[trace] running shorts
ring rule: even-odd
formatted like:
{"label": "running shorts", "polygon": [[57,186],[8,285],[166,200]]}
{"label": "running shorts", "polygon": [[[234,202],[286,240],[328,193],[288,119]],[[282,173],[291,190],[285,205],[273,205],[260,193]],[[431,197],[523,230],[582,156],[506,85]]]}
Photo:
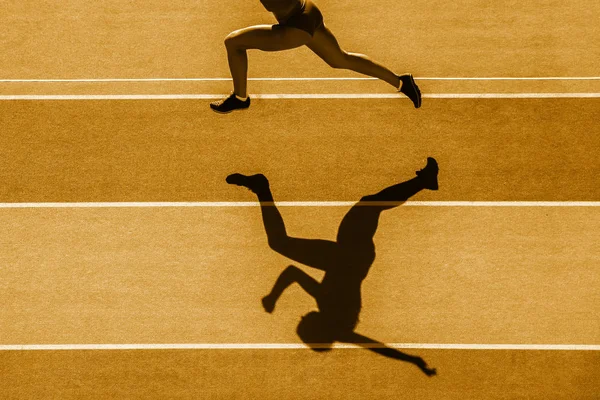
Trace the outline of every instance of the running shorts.
{"label": "running shorts", "polygon": [[313,36],[315,31],[323,24],[323,18],[321,12],[313,2],[309,0],[305,0],[303,7],[300,9],[286,20],[282,22],[281,21],[276,26],[297,28],[306,32]]}

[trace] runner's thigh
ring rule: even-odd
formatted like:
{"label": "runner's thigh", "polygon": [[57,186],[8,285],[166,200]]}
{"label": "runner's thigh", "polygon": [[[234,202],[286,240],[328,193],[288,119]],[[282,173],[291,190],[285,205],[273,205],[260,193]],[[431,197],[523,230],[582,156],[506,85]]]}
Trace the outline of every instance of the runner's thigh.
{"label": "runner's thigh", "polygon": [[311,40],[310,34],[300,29],[278,25],[257,25],[237,30],[231,33],[225,40],[226,45],[232,45],[238,48],[247,49],[257,49],[265,51],[277,51],[291,49],[305,45]]}

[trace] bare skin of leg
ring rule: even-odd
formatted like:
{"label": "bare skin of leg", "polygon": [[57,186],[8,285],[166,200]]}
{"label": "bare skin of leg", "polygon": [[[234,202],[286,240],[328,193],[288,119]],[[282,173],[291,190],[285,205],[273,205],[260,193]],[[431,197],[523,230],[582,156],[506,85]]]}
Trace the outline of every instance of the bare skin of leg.
{"label": "bare skin of leg", "polygon": [[248,63],[247,50],[252,49],[256,49],[264,51],[281,51],[296,48],[306,44],[311,41],[311,36],[306,32],[296,28],[267,25],[257,25],[234,31],[225,38],[225,44],[227,51],[228,61],[234,87],[234,94],[241,97],[247,97],[247,75]]}
{"label": "bare skin of leg", "polygon": [[247,75],[248,63],[247,50],[254,49],[265,51],[281,51],[296,48],[305,45],[329,65],[334,68],[347,69],[383,80],[395,88],[401,89],[401,81],[399,76],[381,64],[363,54],[347,52],[340,47],[337,40],[331,31],[324,24],[315,31],[313,38],[305,31],[296,28],[271,25],[256,25],[231,32],[225,39],[229,66],[234,86],[234,94],[243,97],[247,97]]}
{"label": "bare skin of leg", "polygon": [[321,25],[315,32],[312,40],[306,44],[313,52],[333,68],[347,69],[383,80],[396,88],[400,88],[401,81],[397,75],[384,66],[372,60],[368,56],[361,54],[347,52],[340,47],[334,35],[325,25]]}

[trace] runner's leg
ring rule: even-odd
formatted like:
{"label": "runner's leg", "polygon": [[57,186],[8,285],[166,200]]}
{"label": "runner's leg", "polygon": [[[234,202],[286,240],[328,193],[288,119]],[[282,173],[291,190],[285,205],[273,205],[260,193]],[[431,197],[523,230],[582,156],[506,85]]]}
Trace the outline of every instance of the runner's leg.
{"label": "runner's leg", "polygon": [[228,61],[234,87],[234,94],[241,97],[247,97],[247,73],[248,65],[247,50],[252,49],[258,49],[264,51],[278,51],[296,48],[308,43],[311,38],[310,34],[302,30],[295,28],[276,25],[257,25],[237,30],[229,34],[225,40],[225,46],[227,50]]}
{"label": "runner's leg", "polygon": [[315,32],[313,38],[307,45],[312,51],[329,65],[334,68],[348,69],[366,75],[378,78],[388,83],[396,88],[400,87],[400,77],[384,66],[379,63],[372,60],[367,56],[362,54],[347,52],[340,47],[337,40],[331,31],[325,25],[321,25]]}

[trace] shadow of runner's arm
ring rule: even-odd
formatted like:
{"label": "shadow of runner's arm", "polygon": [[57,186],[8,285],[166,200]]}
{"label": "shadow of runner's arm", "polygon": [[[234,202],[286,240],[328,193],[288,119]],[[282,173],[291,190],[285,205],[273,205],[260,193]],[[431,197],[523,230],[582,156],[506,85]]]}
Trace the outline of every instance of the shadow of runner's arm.
{"label": "shadow of runner's arm", "polygon": [[270,293],[261,300],[264,308],[268,313],[272,313],[279,298],[285,290],[291,285],[296,282],[310,295],[317,300],[319,293],[320,284],[313,278],[298,268],[292,265],[290,265],[282,272],[276,281]]}
{"label": "shadow of runner's arm", "polygon": [[398,350],[387,346],[383,343],[377,341],[362,335],[355,332],[352,332],[345,336],[343,342],[355,344],[381,355],[394,359],[411,363],[420,368],[422,372],[429,376],[433,376],[437,373],[435,368],[429,368],[426,363],[421,357],[409,355]]}

